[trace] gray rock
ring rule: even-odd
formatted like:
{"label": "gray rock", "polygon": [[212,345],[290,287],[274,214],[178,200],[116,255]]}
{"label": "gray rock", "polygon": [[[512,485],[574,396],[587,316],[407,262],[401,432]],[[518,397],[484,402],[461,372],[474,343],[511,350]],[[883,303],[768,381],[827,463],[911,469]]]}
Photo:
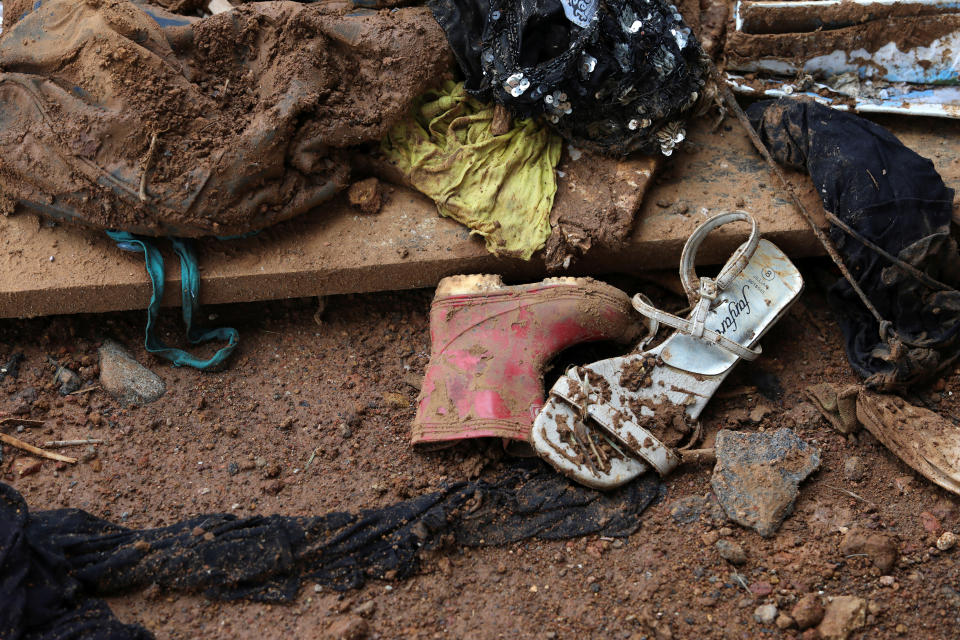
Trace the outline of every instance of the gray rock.
{"label": "gray rock", "polygon": [[698,520],[705,507],[706,500],[700,496],[687,496],[673,501],[668,507],[671,516],[678,524],[689,524]]}
{"label": "gray rock", "polygon": [[756,621],[764,625],[772,625],[775,621],[779,613],[777,607],[772,604],[766,604],[757,607],[754,611],[753,616]]}
{"label": "gray rock", "polygon": [[100,360],[100,381],[102,387],[123,404],[145,404],[155,401],[164,395],[166,387],[162,379],[153,372],[139,363],[118,343],[108,339],[99,350]]}
{"label": "gray rock", "polygon": [[856,456],[851,456],[845,460],[843,470],[844,476],[848,479],[854,482],[859,482],[865,477],[866,473],[865,467],[861,459]]}
{"label": "gray rock", "polygon": [[792,511],[800,482],[820,466],[819,451],[802,440],[787,427],[772,433],[742,433],[723,429],[717,435],[715,448],[717,459],[711,482],[714,493],[729,518],[741,525],[752,528],[765,537],[772,536],[783,521]]}
{"label": "gray rock", "polygon": [[82,381],[80,377],[77,373],[66,367],[61,366],[57,370],[55,376],[55,381],[59,386],[59,393],[64,396],[68,395],[79,389]]}
{"label": "gray rock", "polygon": [[722,539],[717,541],[714,545],[720,556],[732,564],[737,565],[743,565],[747,560],[747,556],[741,545],[727,540]]}

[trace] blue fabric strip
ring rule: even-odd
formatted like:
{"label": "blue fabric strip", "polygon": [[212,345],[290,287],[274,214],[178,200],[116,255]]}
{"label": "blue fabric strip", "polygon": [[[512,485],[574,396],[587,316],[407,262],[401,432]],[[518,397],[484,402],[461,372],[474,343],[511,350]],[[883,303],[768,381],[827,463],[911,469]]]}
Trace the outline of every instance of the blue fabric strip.
{"label": "blue fabric strip", "polygon": [[106,232],[122,249],[143,251],[145,258],[145,267],[152,284],[152,295],[147,311],[147,320],[145,334],[145,346],[147,351],[171,361],[174,366],[188,366],[202,370],[218,367],[227,359],[239,342],[239,333],[234,329],[228,327],[202,330],[194,326],[195,315],[199,309],[199,276],[196,257],[190,240],[179,238],[170,238],[181,265],[182,313],[188,340],[192,345],[212,340],[226,341],[227,345],[221,348],[209,360],[201,360],[180,349],[169,347],[156,336],[155,327],[164,290],[164,263],[163,258],[153,239],[127,232],[110,230]]}

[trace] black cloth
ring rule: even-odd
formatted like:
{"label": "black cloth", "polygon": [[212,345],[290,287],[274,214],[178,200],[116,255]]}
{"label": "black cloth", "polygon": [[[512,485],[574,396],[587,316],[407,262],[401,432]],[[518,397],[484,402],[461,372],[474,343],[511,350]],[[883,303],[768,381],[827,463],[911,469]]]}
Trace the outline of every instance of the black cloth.
{"label": "black cloth", "polygon": [[484,100],[493,99],[507,106],[515,115],[523,117],[544,113],[561,135],[580,147],[617,156],[634,151],[669,154],[682,137],[682,120],[692,108],[702,90],[707,69],[703,50],[673,5],[661,0],[568,0],[593,17],[578,24],[567,17],[560,0],[430,0],[429,5],[445,33],[464,76],[467,91]]}
{"label": "black cloth", "polygon": [[[855,115],[834,110],[809,100],[785,99],[752,104],[747,113],[771,154],[780,163],[809,172],[826,209],[866,239],[942,283],[955,288],[960,282],[960,260],[950,229],[954,192],[943,183],[932,162],[906,147],[885,128]],[[960,328],[960,292],[929,287],[837,226],[831,225],[830,236],[858,284],[892,329],[883,340],[880,327],[847,281],[841,278],[830,290],[844,336],[848,360],[870,388],[889,392],[928,380],[957,357]]]}
{"label": "black cloth", "polygon": [[362,586],[367,578],[404,579],[417,572],[419,552],[449,544],[472,546],[501,545],[528,538],[559,539],[594,534],[625,537],[637,529],[643,510],[662,493],[659,480],[649,475],[616,491],[602,493],[573,484],[537,461],[531,461],[493,481],[458,482],[443,489],[382,508],[351,513],[337,512],[317,517],[203,515],[161,528],[134,531],[72,508],[29,513],[22,497],[11,487],[0,482],[0,603],[0,639],[9,640],[87,638],[150,638],[150,633],[140,627],[120,624],[97,596],[122,593],[156,584],[162,589],[200,591],[212,599],[231,600],[240,598],[277,603],[292,601],[304,579],[345,590]]}

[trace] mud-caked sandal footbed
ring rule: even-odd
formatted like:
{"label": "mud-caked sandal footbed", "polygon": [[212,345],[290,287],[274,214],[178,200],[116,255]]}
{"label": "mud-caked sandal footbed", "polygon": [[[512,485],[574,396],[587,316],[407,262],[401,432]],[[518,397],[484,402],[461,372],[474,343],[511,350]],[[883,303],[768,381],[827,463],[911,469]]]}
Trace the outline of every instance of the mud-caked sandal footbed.
{"label": "mud-caked sandal footbed", "polygon": [[[638,295],[633,298],[634,307],[641,313],[678,330],[665,341],[651,350],[573,368],[558,379],[543,410],[537,416],[531,436],[537,453],[565,475],[594,488],[608,489],[624,484],[652,467],[664,476],[680,462],[678,453],[652,433],[683,429],[685,422],[695,420],[736,363],[742,359],[753,360],[761,353],[756,345],[764,333],[779,320],[803,289],[803,280],[797,269],[775,245],[760,238],[754,218],[744,212],[718,214],[704,222],[688,239],[681,257],[681,279],[694,307],[686,320],[656,309]],[[694,268],[696,251],[705,236],[719,226],[740,220],[752,224],[750,238],[735,251],[716,279],[698,278]]]}
{"label": "mud-caked sandal footbed", "polygon": [[861,390],[858,395],[856,409],[857,417],[861,424],[889,450],[916,471],[936,484],[960,496],[960,428],[933,411],[907,403],[900,397]]}
{"label": "mud-caked sandal footbed", "polygon": [[606,339],[628,344],[636,339],[644,327],[631,307],[630,296],[614,287],[588,278],[550,278],[538,283],[508,286],[497,275],[467,275],[444,278],[439,284],[430,312],[431,356],[427,366],[412,429],[412,444],[434,446],[468,438],[497,437],[528,443],[533,419],[544,403],[543,369],[556,354],[572,345]]}

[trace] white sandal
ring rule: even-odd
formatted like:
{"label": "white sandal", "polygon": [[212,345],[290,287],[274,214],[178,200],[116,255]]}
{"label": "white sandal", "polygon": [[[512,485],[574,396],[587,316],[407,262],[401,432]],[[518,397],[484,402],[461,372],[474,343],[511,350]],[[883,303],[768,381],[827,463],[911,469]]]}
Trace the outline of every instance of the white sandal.
{"label": "white sandal", "polygon": [[[694,307],[687,320],[654,308],[639,294],[632,299],[637,312],[678,330],[654,349],[571,369],[554,384],[548,401],[535,419],[531,439],[538,454],[562,473],[586,485],[601,489],[615,488],[645,472],[651,466],[664,476],[680,463],[680,454],[657,438],[647,427],[664,427],[669,422],[695,420],[737,362],[756,359],[760,355],[759,338],[779,320],[804,288],[800,272],[774,244],[760,238],[755,220],[744,211],[719,214],[705,221],[688,239],[681,256],[681,279]],[[706,235],[722,225],[741,220],[752,224],[749,239],[734,252],[716,279],[698,278],[694,266],[696,252]]]}

